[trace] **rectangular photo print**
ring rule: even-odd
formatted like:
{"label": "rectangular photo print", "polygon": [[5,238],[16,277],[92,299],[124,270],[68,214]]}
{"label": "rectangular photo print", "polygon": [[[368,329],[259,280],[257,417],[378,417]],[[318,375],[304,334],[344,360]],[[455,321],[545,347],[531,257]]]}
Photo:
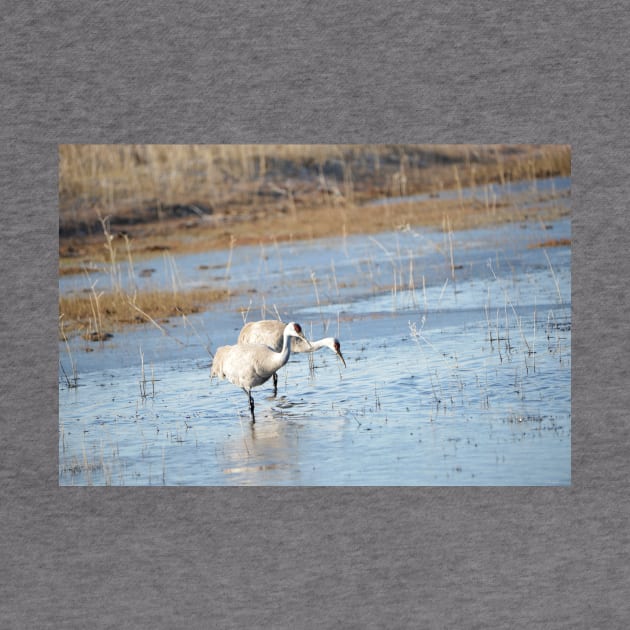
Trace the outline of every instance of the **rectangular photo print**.
{"label": "rectangular photo print", "polygon": [[568,145],[399,145],[69,145],[59,145],[59,405],[58,466],[59,486],[568,486],[571,482],[571,150]]}

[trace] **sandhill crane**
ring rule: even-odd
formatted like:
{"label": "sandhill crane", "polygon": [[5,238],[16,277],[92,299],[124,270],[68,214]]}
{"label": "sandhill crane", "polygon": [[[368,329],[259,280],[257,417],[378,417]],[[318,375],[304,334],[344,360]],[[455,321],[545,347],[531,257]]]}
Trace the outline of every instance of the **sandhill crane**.
{"label": "sandhill crane", "polygon": [[263,384],[282,367],[287,363],[291,350],[290,336],[308,343],[303,334],[299,324],[292,322],[284,326],[282,337],[282,347],[279,352],[267,345],[255,343],[241,343],[231,346],[223,346],[217,349],[212,364],[211,375],[226,379],[243,389],[248,396],[252,420],[255,424],[254,402],[251,392],[252,388]]}
{"label": "sandhill crane", "polygon": [[[277,320],[262,320],[248,323],[242,328],[237,343],[261,343],[273,348],[277,351],[282,347],[283,337],[283,332],[286,325],[282,322]],[[314,352],[324,347],[330,348],[340,358],[345,368],[346,364],[343,356],[341,353],[339,340],[333,337],[329,337],[314,341],[308,342],[299,338],[295,338],[291,340],[291,347],[292,351],[297,353],[308,352]],[[277,373],[273,373],[274,397],[277,393]]]}

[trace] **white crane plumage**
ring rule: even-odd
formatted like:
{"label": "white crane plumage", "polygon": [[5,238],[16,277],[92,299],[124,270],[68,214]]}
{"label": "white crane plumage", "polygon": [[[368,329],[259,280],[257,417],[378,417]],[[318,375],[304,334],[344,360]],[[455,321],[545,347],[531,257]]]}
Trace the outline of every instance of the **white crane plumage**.
{"label": "white crane plumage", "polygon": [[226,379],[243,389],[248,396],[252,421],[255,422],[254,405],[251,389],[264,383],[282,367],[287,363],[291,350],[290,338],[302,340],[308,345],[299,324],[292,322],[283,326],[282,345],[280,352],[266,344],[254,343],[241,343],[231,346],[223,346],[217,349],[214,356],[210,375]]}
{"label": "white crane plumage", "polygon": [[[278,351],[282,347],[283,339],[283,334],[286,324],[277,320],[263,320],[247,323],[241,330],[238,339],[238,343],[251,343],[264,344]],[[292,351],[297,353],[310,352],[314,352],[326,346],[335,353],[340,359],[345,367],[346,365],[344,357],[341,353],[339,340],[333,337],[329,337],[314,341],[309,342],[304,339],[298,338],[291,339],[291,347]],[[277,373],[273,373],[274,397],[277,393]]]}

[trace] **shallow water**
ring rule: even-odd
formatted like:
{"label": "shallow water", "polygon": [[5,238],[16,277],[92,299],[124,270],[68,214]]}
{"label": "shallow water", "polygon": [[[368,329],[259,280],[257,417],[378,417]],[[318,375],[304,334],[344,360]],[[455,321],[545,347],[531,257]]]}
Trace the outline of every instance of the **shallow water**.
{"label": "shallow water", "polygon": [[[230,301],[214,305],[207,313],[168,323],[165,334],[149,326],[119,334],[103,345],[73,339],[70,349],[78,370],[79,388],[69,388],[60,373],[59,484],[186,485],[568,485],[571,477],[571,259],[569,247],[529,248],[540,241],[570,237],[569,219],[545,226],[537,222],[458,232],[452,234],[454,273],[450,265],[450,241],[442,232],[408,229],[382,234],[233,249],[231,268],[226,272],[227,252],[214,252],[141,263],[157,270],[148,281],[166,286],[175,276],[182,286],[219,281],[237,292]],[[276,308],[284,321],[299,321],[310,337],[339,336],[347,368],[326,348],[311,356],[295,354],[279,374],[279,395],[273,399],[271,382],[254,390],[257,423],[251,425],[246,395],[228,382],[209,381],[210,350],[235,340],[243,321],[275,316]],[[66,277],[60,279],[60,291],[81,290]],[[69,355],[61,344],[59,359],[69,373]]]}

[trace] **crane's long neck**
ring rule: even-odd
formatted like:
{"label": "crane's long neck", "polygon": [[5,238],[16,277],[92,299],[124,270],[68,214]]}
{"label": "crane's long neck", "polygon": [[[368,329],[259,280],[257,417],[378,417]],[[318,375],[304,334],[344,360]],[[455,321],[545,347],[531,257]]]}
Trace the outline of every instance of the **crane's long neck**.
{"label": "crane's long neck", "polygon": [[274,364],[277,364],[277,369],[278,369],[285,365],[289,359],[291,351],[290,335],[285,332],[283,336],[283,345],[282,350],[278,353],[274,353],[275,356],[273,358]]}
{"label": "crane's long neck", "polygon": [[310,341],[310,348],[307,344],[303,344],[306,352],[314,352],[320,349],[329,345],[330,340],[329,338],[320,339],[315,341]]}
{"label": "crane's long neck", "polygon": [[310,341],[310,347],[307,343],[300,339],[295,339],[293,346],[294,351],[306,353],[318,351],[320,349],[324,347],[331,347],[332,343],[334,342],[334,338],[325,338],[314,341]]}

